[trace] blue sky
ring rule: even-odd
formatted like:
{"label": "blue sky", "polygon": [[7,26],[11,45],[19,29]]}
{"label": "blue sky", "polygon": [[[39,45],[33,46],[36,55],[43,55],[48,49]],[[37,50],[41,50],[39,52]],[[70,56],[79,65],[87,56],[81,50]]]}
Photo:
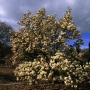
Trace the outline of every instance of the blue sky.
{"label": "blue sky", "polygon": [[[44,7],[46,11],[46,15],[50,15],[56,13],[56,20],[59,21],[59,19],[63,17],[64,13],[66,13],[66,11],[68,8],[68,6],[72,8],[71,15],[72,17],[73,15],[73,20],[75,25],[77,28],[81,33],[82,38],[84,41],[84,45],[81,46],[81,48],[87,48],[88,46],[89,41],[90,43],[90,7],[89,3],[90,5],[90,0],[0,0],[0,20],[3,21],[7,22],[8,24],[14,28],[14,30],[18,30],[18,27],[20,27],[17,23],[22,17],[23,13],[28,12],[26,11],[30,10],[32,14],[35,14],[37,10]],[[70,43],[72,43],[71,41]]]}
{"label": "blue sky", "polygon": [[[90,41],[90,32],[84,32],[80,34],[82,35],[81,36],[84,42],[84,43],[85,44],[81,45],[81,49],[88,48],[90,46],[88,45]],[[70,40],[70,42],[68,44],[72,45],[73,44],[75,40]]]}
{"label": "blue sky", "polygon": [[83,32],[85,33],[81,33],[81,36],[84,41],[84,45],[80,46],[83,48],[87,48],[90,41],[90,32]]}

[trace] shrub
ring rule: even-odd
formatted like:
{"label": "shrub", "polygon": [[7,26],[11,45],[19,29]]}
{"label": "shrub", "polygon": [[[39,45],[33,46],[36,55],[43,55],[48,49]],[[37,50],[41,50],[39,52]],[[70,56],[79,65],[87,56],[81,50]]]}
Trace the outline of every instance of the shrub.
{"label": "shrub", "polygon": [[5,65],[5,59],[4,58],[0,58],[0,65]]}
{"label": "shrub", "polygon": [[[37,81],[38,79],[42,79],[46,80],[51,79],[54,81],[59,78],[60,80],[64,80],[65,84],[68,85],[74,85],[74,87],[77,87],[78,84],[82,82],[90,79],[89,73],[90,67],[89,69],[89,64],[84,66],[82,62],[82,59],[83,53],[80,52],[80,44],[83,44],[83,42],[81,38],[80,33],[76,28],[74,25],[74,21],[73,23],[72,18],[70,15],[71,10],[69,7],[68,9],[66,12],[66,13],[63,18],[61,18],[59,22],[56,22],[55,17],[55,15],[50,15],[46,16],[45,13],[45,9],[43,8],[38,10],[37,14],[30,17],[31,12],[27,12],[18,23],[19,24],[26,27],[20,28],[19,27],[19,31],[15,32],[16,31],[10,31],[10,33],[11,37],[10,37],[12,48],[13,46],[12,50],[14,54],[12,58],[13,65],[17,64],[18,65],[14,71],[15,74],[17,78],[17,80],[28,80],[30,84],[34,83],[38,83]],[[76,39],[76,40],[73,45],[67,45],[67,43],[69,40],[70,39]]]}
{"label": "shrub", "polygon": [[10,59],[9,61],[10,58],[12,53],[11,48],[11,47],[5,44],[2,44],[1,42],[0,47],[1,47],[0,50],[0,62],[3,62],[4,64],[5,65],[7,61],[7,58],[9,63]]}

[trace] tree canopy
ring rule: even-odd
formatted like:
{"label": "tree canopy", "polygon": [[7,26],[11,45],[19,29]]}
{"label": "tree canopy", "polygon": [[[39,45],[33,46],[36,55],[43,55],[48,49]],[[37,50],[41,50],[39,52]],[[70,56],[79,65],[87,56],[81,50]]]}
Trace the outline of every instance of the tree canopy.
{"label": "tree canopy", "polygon": [[5,22],[0,21],[0,42],[6,44],[8,43],[6,42],[10,42],[9,29],[13,30],[13,29],[10,25]]}

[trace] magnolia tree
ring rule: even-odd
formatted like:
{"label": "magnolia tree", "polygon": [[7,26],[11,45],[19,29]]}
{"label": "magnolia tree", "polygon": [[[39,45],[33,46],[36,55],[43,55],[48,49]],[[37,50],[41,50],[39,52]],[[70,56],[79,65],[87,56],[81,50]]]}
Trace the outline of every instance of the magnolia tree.
{"label": "magnolia tree", "polygon": [[[10,39],[13,53],[14,53],[13,57],[11,58],[12,60],[12,64],[15,65],[15,64],[18,65],[14,71],[15,75],[17,76],[17,80],[28,80],[31,85],[34,81],[34,83],[38,83],[37,79],[41,80],[43,79],[45,80],[52,79],[53,81],[57,79],[63,80],[67,86],[68,85],[69,85],[77,87],[78,83],[80,83],[84,81],[89,79],[90,77],[88,71],[89,73],[90,67],[89,69],[89,64],[87,65],[86,63],[86,67],[83,68],[84,65],[81,66],[80,60],[81,62],[83,54],[83,53],[80,52],[80,45],[84,43],[83,42],[81,38],[80,33],[76,28],[73,21],[72,22],[72,18],[70,15],[71,10],[69,7],[68,9],[63,17],[57,23],[55,18],[57,14],[45,16],[45,9],[43,8],[38,10],[36,15],[34,15],[30,16],[31,12],[29,11],[25,14],[24,14],[22,18],[18,23],[19,25],[24,26],[17,31],[11,31],[9,32],[11,36]],[[69,45],[67,44],[71,39],[75,41],[73,45]]]}
{"label": "magnolia tree", "polygon": [[[30,16],[31,12],[29,11],[25,14],[23,16],[19,22],[17,23],[20,25],[24,26],[23,28],[19,28],[19,31],[15,32],[14,31],[10,31],[11,36],[10,38],[11,42],[12,50],[14,54],[13,58],[13,64],[17,63],[20,60],[28,60],[30,61],[35,59],[33,58],[37,58],[38,55],[43,55],[47,62],[50,60],[50,56],[53,55],[55,55],[55,52],[58,50],[67,52],[68,51],[72,52],[71,51],[67,49],[75,49],[79,48],[80,44],[82,44],[82,39],[80,37],[80,32],[77,30],[76,29],[72,20],[72,16],[71,18],[70,13],[71,10],[70,7],[66,13],[63,18],[61,18],[59,22],[56,22],[56,18],[55,20],[56,14],[52,15],[45,16],[45,9],[43,8],[39,10],[38,10],[36,15],[34,15]],[[73,45],[73,47],[68,46],[67,43],[69,40],[70,39],[76,39],[76,41]]]}

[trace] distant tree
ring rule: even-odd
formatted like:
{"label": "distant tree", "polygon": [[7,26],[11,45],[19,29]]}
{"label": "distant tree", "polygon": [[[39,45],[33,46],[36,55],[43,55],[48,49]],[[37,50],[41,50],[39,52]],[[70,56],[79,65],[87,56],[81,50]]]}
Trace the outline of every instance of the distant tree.
{"label": "distant tree", "polygon": [[0,19],[0,58],[3,58],[5,56],[4,51],[4,47],[8,46],[6,45],[8,41],[9,42],[10,42],[9,29],[12,30],[13,30],[13,28],[5,22],[2,22]]}
{"label": "distant tree", "polygon": [[13,28],[5,22],[2,22],[0,19],[0,42],[6,44],[8,42],[10,42],[9,31],[9,29],[13,30]]}

